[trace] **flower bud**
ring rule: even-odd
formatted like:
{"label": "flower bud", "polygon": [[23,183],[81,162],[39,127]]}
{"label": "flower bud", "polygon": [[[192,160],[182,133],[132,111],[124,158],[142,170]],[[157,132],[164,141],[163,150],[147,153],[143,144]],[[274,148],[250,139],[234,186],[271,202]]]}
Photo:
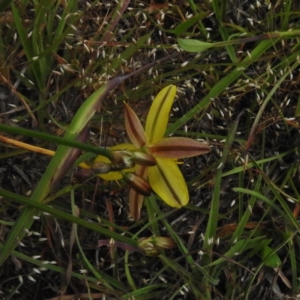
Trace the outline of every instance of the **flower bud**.
{"label": "flower bud", "polygon": [[121,150],[120,152],[119,150],[117,151],[113,151],[112,154],[112,159],[111,159],[114,164],[117,165],[122,165],[124,162],[124,158]]}
{"label": "flower bud", "polygon": [[73,184],[78,183],[82,183],[84,182],[93,176],[94,176],[94,172],[90,169],[82,169],[80,170],[74,174],[74,177],[72,182]]}
{"label": "flower bud", "polygon": [[140,238],[138,241],[138,246],[141,251],[146,255],[151,256],[156,256],[160,254],[160,250],[163,249],[170,249],[175,247],[176,245],[172,238],[166,237],[149,237],[147,238]]}
{"label": "flower bud", "polygon": [[136,163],[143,166],[154,166],[156,165],[156,161],[154,157],[151,155],[146,153],[140,152],[132,152],[133,158],[135,162]]}
{"label": "flower bud", "polygon": [[148,240],[147,238],[143,238],[138,240],[138,246],[140,250],[141,250],[144,255],[151,256],[158,256],[160,253],[160,249],[154,246],[154,244],[149,241]]}
{"label": "flower bud", "polygon": [[127,174],[123,172],[122,171],[123,178],[125,181],[129,186],[140,194],[145,196],[149,196],[151,194],[152,190],[148,182],[143,178],[133,173],[129,173]]}
{"label": "flower bud", "polygon": [[113,157],[112,162],[116,165],[114,166],[119,167],[123,169],[126,168],[130,168],[134,167],[135,163],[134,162],[132,153],[129,151],[119,150],[117,151],[113,151]]}
{"label": "flower bud", "polygon": [[105,174],[111,171],[109,170],[111,169],[109,165],[105,163],[101,162],[96,162],[92,165],[91,169],[92,169],[94,173],[99,174]]}
{"label": "flower bud", "polygon": [[152,241],[154,244],[154,245],[164,249],[171,249],[176,247],[176,244],[172,238],[166,237],[154,237],[153,236]]}

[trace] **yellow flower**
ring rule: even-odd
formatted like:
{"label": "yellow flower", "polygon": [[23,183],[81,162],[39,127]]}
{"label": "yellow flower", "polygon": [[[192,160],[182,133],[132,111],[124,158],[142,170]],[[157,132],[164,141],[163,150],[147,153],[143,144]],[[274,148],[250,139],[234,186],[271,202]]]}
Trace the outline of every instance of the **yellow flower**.
{"label": "yellow flower", "polygon": [[[187,186],[184,178],[177,164],[177,159],[196,156],[210,152],[210,147],[206,144],[202,143],[192,139],[180,137],[164,137],[168,122],[170,112],[176,93],[176,86],[170,85],[161,90],[154,100],[152,104],[146,120],[145,131],[134,111],[125,103],[125,125],[128,136],[132,144],[122,144],[122,148],[130,151],[147,153],[154,157],[156,162],[154,166],[137,165],[135,172],[137,176],[148,180],[151,187],[156,194],[169,206],[179,208],[187,204],[189,200],[189,196]],[[129,197],[129,206],[131,215],[135,220],[139,219],[144,197],[135,190],[131,189]]]}

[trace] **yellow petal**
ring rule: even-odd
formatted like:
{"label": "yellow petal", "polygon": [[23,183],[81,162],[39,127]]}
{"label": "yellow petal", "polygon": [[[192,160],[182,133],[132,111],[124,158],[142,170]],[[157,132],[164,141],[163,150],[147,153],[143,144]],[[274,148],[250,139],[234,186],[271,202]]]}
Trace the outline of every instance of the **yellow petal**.
{"label": "yellow petal", "polygon": [[162,139],[165,133],[169,117],[170,110],[174,101],[175,96],[176,92],[176,86],[170,85],[161,90],[154,100],[149,111],[146,122],[145,131],[148,138],[148,143],[154,143]]}
{"label": "yellow petal", "polygon": [[125,110],[125,123],[126,131],[130,140],[133,144],[135,147],[139,148],[143,147],[146,143],[146,136],[143,128],[137,116],[134,111],[130,108],[130,106],[125,103],[124,102]]}
{"label": "yellow petal", "polygon": [[[124,177],[120,174],[122,173],[118,171],[114,171],[106,174],[99,174],[98,176],[107,181],[118,180]],[[123,144],[116,145],[114,146],[109,148],[109,150],[134,150],[136,149],[134,145],[125,143]],[[111,163],[111,161],[106,157],[100,155],[96,157],[94,162],[98,162]],[[136,169],[136,165],[135,167],[129,169],[125,169],[122,171],[127,172],[134,172]]]}
{"label": "yellow petal", "polygon": [[[140,194],[136,191],[134,189],[130,189],[129,198],[129,206],[130,214],[135,221],[139,220],[140,218],[140,212],[143,204],[144,198],[144,196]],[[147,167],[143,166],[137,166],[137,168],[135,174],[145,179],[147,178]]]}
{"label": "yellow petal", "polygon": [[169,206],[179,208],[187,204],[189,200],[189,196],[186,183],[184,178],[180,170],[174,160],[169,159],[165,158],[160,158],[156,157],[157,165],[152,167],[148,167],[148,179],[151,186],[154,191],[163,199]]}
{"label": "yellow petal", "polygon": [[206,144],[200,142],[189,138],[179,137],[172,137],[170,138],[164,138],[154,144],[148,145],[148,149],[151,154],[156,157],[171,158],[175,158],[177,159],[191,157],[200,155],[210,152],[210,147]]}

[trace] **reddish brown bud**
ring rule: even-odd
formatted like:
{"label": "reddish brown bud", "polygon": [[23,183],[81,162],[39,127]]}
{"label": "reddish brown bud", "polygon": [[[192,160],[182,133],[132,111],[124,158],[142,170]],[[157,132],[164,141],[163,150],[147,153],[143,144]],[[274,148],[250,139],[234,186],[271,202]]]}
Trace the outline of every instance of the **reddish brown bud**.
{"label": "reddish brown bud", "polygon": [[126,173],[122,172],[123,178],[128,185],[133,189],[139,193],[145,196],[149,196],[151,194],[152,190],[148,182],[143,178],[133,173]]}
{"label": "reddish brown bud", "polygon": [[107,174],[111,169],[109,165],[105,163],[101,162],[95,162],[92,166],[91,168],[94,173],[99,174]]}
{"label": "reddish brown bud", "polygon": [[74,184],[77,183],[82,183],[84,182],[93,176],[94,174],[93,170],[89,169],[82,169],[80,170],[74,174],[74,178],[72,183]]}
{"label": "reddish brown bud", "polygon": [[154,157],[151,155],[146,153],[140,152],[132,152],[133,157],[135,162],[136,163],[143,166],[154,166],[156,165],[156,161]]}

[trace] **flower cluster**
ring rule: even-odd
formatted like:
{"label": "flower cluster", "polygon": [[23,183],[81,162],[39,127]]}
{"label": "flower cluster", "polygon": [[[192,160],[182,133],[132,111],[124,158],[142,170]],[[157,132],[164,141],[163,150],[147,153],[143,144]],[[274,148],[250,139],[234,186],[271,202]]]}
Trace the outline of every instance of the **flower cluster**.
{"label": "flower cluster", "polygon": [[[116,151],[116,165],[123,165],[125,170],[111,168],[110,173],[98,175],[107,180],[115,180],[123,177],[127,183],[131,186],[129,197],[129,205],[131,216],[137,221],[140,217],[140,212],[144,199],[144,195],[148,195],[153,190],[168,206],[179,208],[187,204],[189,200],[189,194],[185,180],[178,166],[177,159],[196,156],[210,152],[210,146],[200,142],[189,138],[179,137],[164,137],[168,123],[170,111],[176,95],[176,86],[170,85],[161,90],[154,100],[149,111],[144,129],[134,111],[125,102],[125,125],[128,136],[132,144],[123,144],[112,147],[111,149]],[[109,160],[99,156],[94,163],[109,163]]]}

